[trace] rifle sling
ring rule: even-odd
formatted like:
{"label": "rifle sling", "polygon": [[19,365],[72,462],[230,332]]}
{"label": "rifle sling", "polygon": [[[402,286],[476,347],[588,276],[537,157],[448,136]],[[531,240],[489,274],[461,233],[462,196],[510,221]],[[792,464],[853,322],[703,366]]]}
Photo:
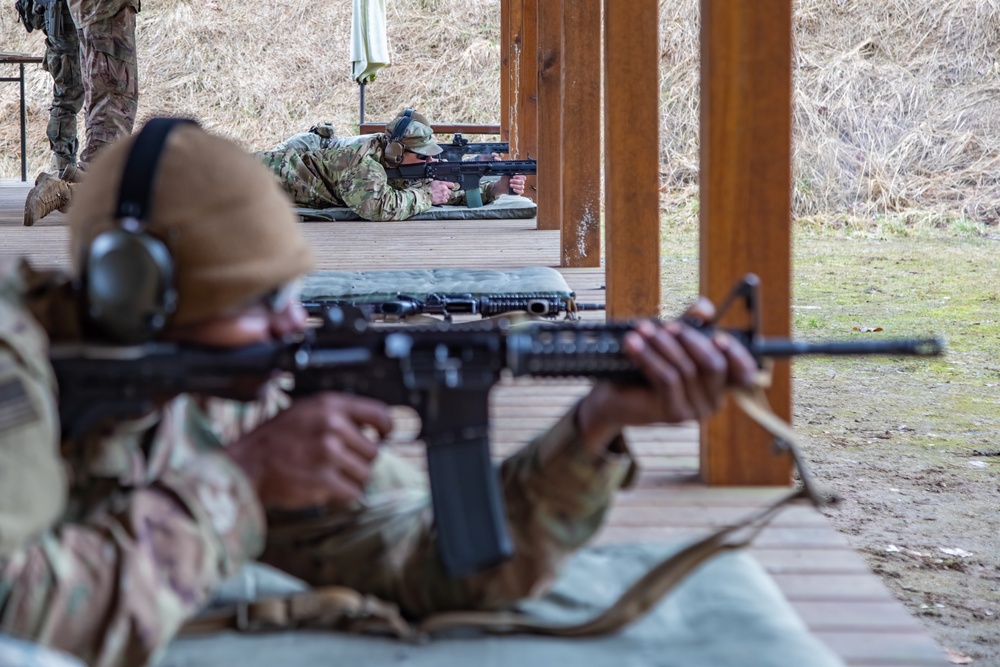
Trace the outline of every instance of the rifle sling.
{"label": "rifle sling", "polygon": [[559,637],[594,637],[615,632],[643,615],[704,562],[716,554],[746,547],[783,507],[797,500],[806,499],[816,506],[827,503],[827,499],[818,492],[800,453],[797,436],[790,426],[773,413],[766,401],[763,382],[752,387],[732,390],[731,394],[741,409],[775,437],[781,446],[790,451],[803,483],[801,487],[786,494],[770,505],[731,525],[722,527],[657,564],[625,591],[607,610],[585,622],[567,625],[553,625],[521,613],[501,611],[465,611],[434,614],[414,624],[404,619],[395,605],[344,587],[321,587],[290,596],[264,599],[194,618],[181,628],[179,635],[201,634],[225,630],[252,632],[308,627],[388,634],[404,640],[415,641],[445,630],[460,628],[474,628],[490,635],[529,634]]}

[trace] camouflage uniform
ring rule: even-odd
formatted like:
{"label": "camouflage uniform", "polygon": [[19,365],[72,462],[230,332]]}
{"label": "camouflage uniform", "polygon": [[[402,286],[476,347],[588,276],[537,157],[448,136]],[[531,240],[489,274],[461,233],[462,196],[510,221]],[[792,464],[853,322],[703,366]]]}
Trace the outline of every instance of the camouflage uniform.
{"label": "camouflage uniform", "polygon": [[73,19],[79,31],[85,100],[86,146],[79,160],[85,166],[107,145],[132,132],[138,105],[138,79],[135,40],[135,16],[140,8],[140,0],[68,0]]}
{"label": "camouflage uniform", "polygon": [[46,46],[43,65],[53,78],[53,98],[47,129],[47,135],[54,158],[54,165],[57,170],[76,163],[78,151],[77,126],[77,116],[84,103],[84,85],[82,79],[79,36],[65,0],[58,0],[55,4],[51,24],[45,24]]}
{"label": "camouflage uniform", "polygon": [[[403,220],[424,212],[432,207],[431,190],[428,180],[409,181],[398,179],[388,180],[381,161],[388,138],[384,133],[337,139],[337,145],[326,148],[322,147],[322,137],[315,148],[305,151],[307,135],[295,135],[295,142],[274,150],[258,152],[256,156],[275,176],[283,189],[299,207],[320,209],[334,207],[348,207],[364,219],[374,221]],[[497,199],[496,181],[484,181],[481,185],[482,200],[485,205]],[[457,190],[448,201],[448,205],[465,205],[465,193]]]}
{"label": "camouflage uniform", "polygon": [[[241,437],[286,405],[288,399],[273,386],[266,401],[249,404],[181,396],[150,418],[118,426],[112,434],[82,442],[63,442],[62,451],[73,472],[68,503],[59,521],[38,516],[33,531],[23,530],[0,551],[0,631],[60,648],[102,665],[138,664],[155,658],[184,618],[195,612],[218,581],[260,550],[264,527],[258,505],[241,473],[220,453],[223,446]],[[393,601],[413,616],[445,609],[503,607],[551,581],[561,560],[591,537],[601,523],[611,496],[634,466],[622,440],[613,443],[608,454],[595,460],[581,448],[572,411],[551,430],[502,463],[501,476],[516,553],[515,559],[493,570],[456,581],[445,576],[436,549],[429,501],[423,476],[386,451],[379,455],[365,498],[352,509],[298,520],[271,516],[263,560],[315,585],[346,585]],[[37,359],[42,337],[25,318],[7,317],[0,331],[0,359],[14,351],[19,368],[27,364],[50,383],[47,365]],[[48,468],[57,456],[52,431],[20,438],[18,429],[44,426],[44,419],[23,420],[0,429],[0,456],[30,446],[48,453]],[[23,496],[52,480],[44,465],[19,465]],[[0,486],[0,520],[30,500]],[[41,305],[42,289],[32,291],[34,312],[58,312],[59,308]],[[0,404],[0,415],[11,413],[9,402]],[[53,320],[45,323],[50,332],[58,328]]]}
{"label": "camouflage uniform", "polygon": [[[221,452],[202,449],[204,438],[188,415],[192,403],[186,398],[175,399],[159,414],[135,423],[121,424],[108,436],[64,444],[60,461],[51,371],[45,361],[46,334],[26,315],[18,301],[18,292],[42,282],[41,276],[9,267],[0,272],[0,611],[0,632],[64,650],[97,665],[144,664],[166,645],[181,623],[202,605],[216,585],[262,548],[264,529],[262,510],[245,478]],[[67,314],[56,311],[48,327],[58,328]],[[72,473],[67,498],[64,471]]]}

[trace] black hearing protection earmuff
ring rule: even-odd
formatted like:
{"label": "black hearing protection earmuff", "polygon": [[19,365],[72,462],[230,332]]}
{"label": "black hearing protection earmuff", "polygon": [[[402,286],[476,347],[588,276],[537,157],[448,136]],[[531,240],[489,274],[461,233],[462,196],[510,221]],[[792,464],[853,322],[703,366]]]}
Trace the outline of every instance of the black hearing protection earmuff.
{"label": "black hearing protection earmuff", "polygon": [[413,120],[426,123],[426,118],[419,114],[415,114],[413,109],[408,108],[401,115],[392,132],[383,154],[386,166],[393,168],[398,167],[402,162],[406,148],[402,141],[405,131]]}
{"label": "black hearing protection earmuff", "polygon": [[163,329],[177,305],[173,258],[165,243],[146,232],[150,211],[151,195],[157,169],[166,140],[172,129],[182,124],[197,124],[193,120],[177,118],[154,118],[147,122],[136,137],[126,160],[115,213],[117,227],[96,236],[84,253],[81,270],[87,321],[96,333],[118,342],[133,344],[148,341]]}

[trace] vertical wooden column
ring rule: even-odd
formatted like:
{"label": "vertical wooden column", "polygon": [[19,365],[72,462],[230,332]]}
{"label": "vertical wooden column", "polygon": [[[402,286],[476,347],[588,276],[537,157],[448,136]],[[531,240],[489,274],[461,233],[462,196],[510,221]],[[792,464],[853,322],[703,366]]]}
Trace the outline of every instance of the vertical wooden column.
{"label": "vertical wooden column", "polygon": [[[522,20],[520,28],[520,60],[519,77],[517,84],[519,89],[517,110],[519,135],[517,140],[518,152],[510,157],[517,159],[537,159],[538,134],[537,93],[538,87],[537,62],[538,54],[538,7],[540,0],[522,0]],[[537,176],[529,175],[526,179],[524,196],[537,201]]]}
{"label": "vertical wooden column", "polygon": [[509,122],[507,135],[503,138],[510,143],[511,156],[519,155],[522,149],[520,145],[522,117],[520,113],[523,105],[521,98],[521,85],[523,61],[522,56],[522,34],[524,7],[526,0],[508,0],[507,24],[508,28],[507,40],[504,45],[508,67],[507,116]]}
{"label": "vertical wooden column", "polygon": [[566,3],[563,15],[563,50],[561,84],[562,90],[561,126],[560,130],[563,186],[562,201],[561,265],[567,267],[600,267],[600,200],[601,108],[599,102],[601,91],[601,0],[574,0]]}
{"label": "vertical wooden column", "polygon": [[604,106],[605,204],[607,313],[609,318],[620,319],[636,316],[656,316],[660,314],[660,295],[659,118],[658,111],[659,79],[658,0],[604,0],[605,24],[604,54],[605,62]]}
{"label": "vertical wooden column", "polygon": [[[787,336],[790,330],[791,78],[791,32],[792,0],[702,0],[701,53],[700,292],[718,302],[745,272],[755,272],[761,279],[762,335]],[[789,484],[791,457],[774,455],[773,438],[736,408],[732,405],[701,426],[701,462],[703,479],[710,484]],[[791,415],[790,367],[783,362],[776,366],[769,398],[773,411],[787,420]]]}
{"label": "vertical wooden column", "polygon": [[511,78],[510,56],[511,52],[511,36],[510,15],[512,1],[520,2],[520,0],[500,0],[500,53],[501,57],[500,68],[500,121],[501,141],[510,141],[511,115],[511,98],[510,94]]}
{"label": "vertical wooden column", "polygon": [[562,26],[563,0],[542,0],[538,5],[538,15],[537,120],[538,143],[537,148],[537,225],[539,229],[559,230],[562,224],[562,167],[561,114],[562,96],[561,79],[562,57]]}

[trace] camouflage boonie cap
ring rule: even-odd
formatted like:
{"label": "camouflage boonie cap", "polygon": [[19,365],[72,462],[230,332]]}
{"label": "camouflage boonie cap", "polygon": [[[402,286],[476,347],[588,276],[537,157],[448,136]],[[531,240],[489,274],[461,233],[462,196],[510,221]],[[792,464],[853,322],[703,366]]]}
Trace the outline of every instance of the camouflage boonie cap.
{"label": "camouflage boonie cap", "polygon": [[[416,153],[431,156],[441,153],[443,149],[434,141],[433,131],[427,118],[421,114],[414,112],[408,125],[404,131],[402,138],[402,142],[407,149]],[[386,129],[387,135],[391,137],[397,124],[403,120],[402,113],[387,124]]]}

